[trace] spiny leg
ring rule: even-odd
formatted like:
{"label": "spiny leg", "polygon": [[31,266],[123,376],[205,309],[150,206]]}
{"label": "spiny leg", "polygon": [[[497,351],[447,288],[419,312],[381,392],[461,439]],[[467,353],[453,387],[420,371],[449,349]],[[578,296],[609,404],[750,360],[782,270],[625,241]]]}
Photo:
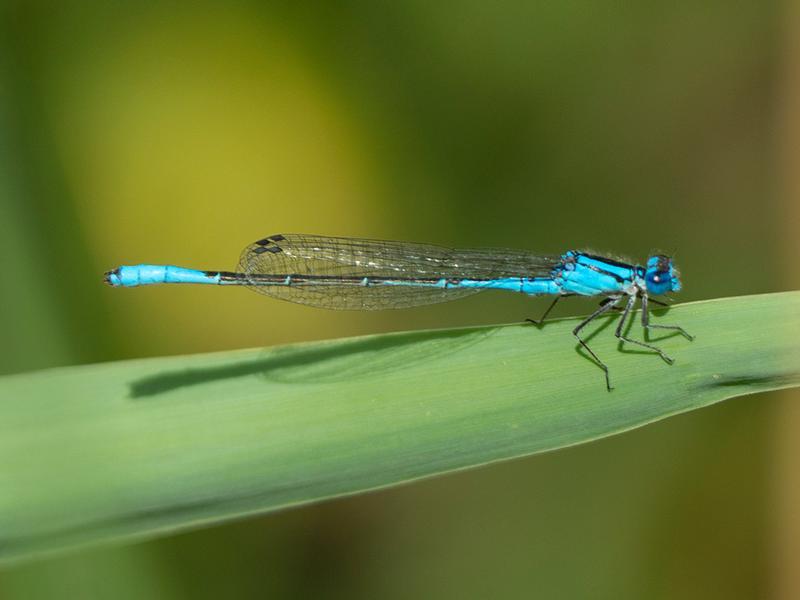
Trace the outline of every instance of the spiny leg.
{"label": "spiny leg", "polygon": [[574,329],[572,333],[581,345],[591,356],[600,367],[604,370],[607,388],[608,392],[612,389],[610,385],[609,372],[607,365],[603,362],[580,336],[579,332],[592,321],[614,308],[615,304],[621,299],[621,296],[609,296],[608,302],[604,303]]}
{"label": "spiny leg", "polygon": [[556,295],[552,303],[548,307],[538,321],[530,318],[524,319],[528,322],[532,323],[538,327],[541,327],[544,323],[545,319],[555,306],[558,302],[561,299],[562,295]]}
{"label": "spiny leg", "polygon": [[[621,319],[615,331],[615,336],[624,343],[631,343],[651,350],[659,354],[663,360],[669,364],[673,364],[674,360],[663,352],[661,349],[647,343],[626,337],[623,332],[625,324],[635,304],[637,298],[636,295],[630,295],[625,308]],[[646,295],[643,295],[642,300],[643,311],[647,305]]]}
{"label": "spiny leg", "polygon": [[[665,325],[649,324],[648,297],[646,293],[642,295],[642,325],[647,333],[652,329],[662,329],[678,331],[690,341],[694,341],[694,337],[687,333],[682,327],[675,325]],[[659,303],[654,300],[653,302]]]}

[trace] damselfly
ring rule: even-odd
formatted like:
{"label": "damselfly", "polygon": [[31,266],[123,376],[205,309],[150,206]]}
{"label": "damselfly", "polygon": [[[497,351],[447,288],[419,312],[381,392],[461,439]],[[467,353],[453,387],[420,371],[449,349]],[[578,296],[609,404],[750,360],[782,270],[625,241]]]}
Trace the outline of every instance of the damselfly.
{"label": "damselfly", "polygon": [[620,341],[649,349],[671,365],[674,360],[654,345],[626,337],[625,326],[638,299],[642,306],[641,323],[645,331],[656,328],[674,330],[691,340],[692,336],[679,326],[649,323],[649,302],[664,304],[649,297],[679,291],[681,287],[678,273],[670,257],[662,255],[650,256],[645,267],[573,249],[561,255],[539,255],[523,251],[504,249],[452,249],[424,244],[292,234],[267,236],[246,247],[241,256],[237,272],[196,270],[166,265],[121,266],[105,274],[105,281],[112,286],[132,287],[166,283],[189,283],[244,286],[264,294],[289,301],[328,309],[371,310],[410,307],[452,300],[490,289],[507,290],[534,296],[549,295],[555,298],[540,319],[530,321],[540,326],[560,298],[567,296],[594,296],[603,298],[599,307],[574,328],[573,333],[580,344],[604,371],[607,388],[611,389],[608,367],[579,335],[590,322],[613,310],[621,310],[622,315],[614,334]]}

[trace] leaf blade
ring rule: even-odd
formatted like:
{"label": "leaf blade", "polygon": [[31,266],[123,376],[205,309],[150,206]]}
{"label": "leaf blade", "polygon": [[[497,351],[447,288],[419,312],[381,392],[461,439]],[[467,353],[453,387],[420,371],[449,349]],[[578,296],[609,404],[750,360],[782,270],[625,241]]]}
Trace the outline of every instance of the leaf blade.
{"label": "leaf blade", "polygon": [[694,343],[675,336],[657,342],[677,360],[671,368],[651,354],[617,351],[608,320],[590,343],[609,364],[616,390],[606,393],[600,369],[577,353],[570,332],[576,320],[554,321],[540,330],[528,325],[400,333],[268,349],[149,359],[67,368],[0,378],[0,560],[11,561],[40,553],[106,540],[131,539],[392,485],[445,472],[590,441],[737,395],[800,385],[800,291],[693,303],[675,307],[654,322],[679,322],[698,337]]}

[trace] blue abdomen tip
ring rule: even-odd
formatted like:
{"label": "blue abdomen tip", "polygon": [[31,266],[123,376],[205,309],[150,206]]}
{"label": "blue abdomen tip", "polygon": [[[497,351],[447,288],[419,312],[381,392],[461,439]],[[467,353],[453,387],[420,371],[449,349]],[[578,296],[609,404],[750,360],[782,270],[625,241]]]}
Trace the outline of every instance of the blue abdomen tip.
{"label": "blue abdomen tip", "polygon": [[221,277],[219,273],[213,273],[169,265],[159,265],[141,264],[132,266],[121,266],[105,274],[105,282],[115,287],[134,287],[138,286],[168,283],[185,283],[220,284]]}

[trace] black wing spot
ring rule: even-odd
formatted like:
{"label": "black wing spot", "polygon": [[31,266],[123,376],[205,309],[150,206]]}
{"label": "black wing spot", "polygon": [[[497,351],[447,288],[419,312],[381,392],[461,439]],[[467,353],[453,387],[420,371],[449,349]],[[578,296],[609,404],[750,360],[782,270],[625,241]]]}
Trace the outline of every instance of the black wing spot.
{"label": "black wing spot", "polygon": [[255,245],[262,246],[268,246],[274,242],[282,241],[286,239],[283,235],[274,235],[276,236],[267,237],[262,239],[255,242]]}
{"label": "black wing spot", "polygon": [[253,254],[262,254],[266,252],[274,253],[278,253],[282,251],[281,247],[275,246],[263,246],[252,249]]}

